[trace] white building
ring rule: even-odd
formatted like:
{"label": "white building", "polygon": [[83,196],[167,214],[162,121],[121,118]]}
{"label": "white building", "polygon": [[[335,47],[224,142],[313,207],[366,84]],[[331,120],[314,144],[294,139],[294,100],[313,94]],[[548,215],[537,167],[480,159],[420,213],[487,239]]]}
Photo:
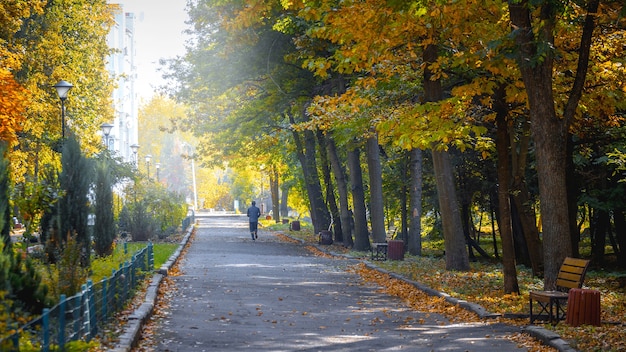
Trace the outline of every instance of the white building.
{"label": "white building", "polygon": [[126,13],[121,5],[117,5],[121,8],[115,15],[115,25],[111,30],[107,39],[109,47],[116,50],[108,59],[107,68],[116,81],[116,87],[113,93],[113,102],[115,110],[115,119],[112,124],[114,125],[108,137],[108,148],[127,162],[136,162],[131,146],[138,145],[138,97],[136,90],[137,69],[135,59],[136,55],[135,34],[135,28],[136,18],[134,13]]}

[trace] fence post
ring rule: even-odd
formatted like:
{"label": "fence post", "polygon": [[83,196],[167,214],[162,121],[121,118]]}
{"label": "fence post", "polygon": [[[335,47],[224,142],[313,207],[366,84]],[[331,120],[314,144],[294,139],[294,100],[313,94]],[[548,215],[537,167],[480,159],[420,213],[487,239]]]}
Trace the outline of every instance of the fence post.
{"label": "fence post", "polygon": [[[70,341],[83,340],[90,341],[98,332],[98,325],[107,321],[110,314],[117,311],[127,301],[139,278],[144,276],[137,266],[145,267],[148,262],[152,271],[154,265],[154,248],[151,241],[147,246],[134,255],[132,263],[128,261],[119,265],[119,270],[113,269],[111,278],[102,280],[102,288],[101,293],[96,291],[92,280],[88,280],[86,285],[81,285],[81,291],[68,299],[64,294],[60,295],[60,302],[52,314],[50,308],[44,308],[40,318],[41,329],[38,333],[40,351],[47,352],[58,349],[62,351]],[[27,327],[21,328],[15,324],[11,324],[16,326],[15,331],[6,340],[2,340],[11,351],[20,351],[20,333]],[[98,307],[97,297],[100,293],[102,298],[102,307]]]}
{"label": "fence post", "polygon": [[81,287],[81,304],[80,308],[81,312],[80,317],[80,326],[81,326],[80,330],[79,339],[82,340],[86,336],[88,336],[90,329],[90,317],[87,286],[85,283]]}
{"label": "fence post", "polygon": [[50,309],[48,308],[44,308],[43,311],[42,317],[43,343],[42,348],[42,352],[49,352],[50,338],[49,313]]}
{"label": "fence post", "polygon": [[90,327],[91,327],[89,336],[89,340],[97,335],[97,324],[98,318],[96,313],[95,296],[95,291],[93,286],[93,282],[90,278],[87,283],[88,287],[88,299],[89,307]]}
{"label": "fence post", "polygon": [[102,293],[101,295],[102,299],[101,306],[101,317],[102,322],[106,322],[108,320],[107,303],[108,296],[107,293],[107,287],[110,281],[109,279],[105,277],[102,281]]}
{"label": "fence post", "polygon": [[147,271],[151,271],[154,270],[154,251],[152,242],[151,241],[148,245],[148,266]]}
{"label": "fence post", "polygon": [[137,265],[138,257],[142,254],[135,254],[131,263],[130,262],[130,267],[131,277],[130,284],[131,292],[134,287],[135,287],[137,271]]}
{"label": "fence post", "polygon": [[66,295],[62,293],[60,297],[59,310],[59,321],[58,342],[60,350],[64,350],[65,341],[66,337],[65,336],[65,330],[66,320],[65,318],[67,301],[66,303]]}
{"label": "fence post", "polygon": [[130,265],[128,261],[126,261],[122,268],[123,270],[124,276],[125,278],[123,288],[123,293],[124,301],[128,300],[129,286],[130,279],[129,274],[130,276],[129,267]]}

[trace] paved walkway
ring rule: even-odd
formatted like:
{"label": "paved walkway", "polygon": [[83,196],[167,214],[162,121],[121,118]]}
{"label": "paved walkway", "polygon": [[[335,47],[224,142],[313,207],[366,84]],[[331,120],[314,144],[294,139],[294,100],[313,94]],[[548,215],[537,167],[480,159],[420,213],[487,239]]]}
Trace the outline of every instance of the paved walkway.
{"label": "paved walkway", "polygon": [[258,241],[252,241],[247,230],[246,217],[199,217],[199,226],[194,239],[180,265],[182,275],[173,277],[177,290],[173,295],[165,318],[160,321],[151,340],[157,344],[150,348],[156,351],[463,351],[523,351],[512,342],[505,339],[505,335],[519,332],[519,328],[498,324],[449,324],[443,316],[412,311],[397,298],[378,292],[377,287],[362,283],[357,275],[346,270],[348,266],[357,262],[346,260],[333,260],[312,255],[301,245],[281,242],[270,233],[260,230]]}

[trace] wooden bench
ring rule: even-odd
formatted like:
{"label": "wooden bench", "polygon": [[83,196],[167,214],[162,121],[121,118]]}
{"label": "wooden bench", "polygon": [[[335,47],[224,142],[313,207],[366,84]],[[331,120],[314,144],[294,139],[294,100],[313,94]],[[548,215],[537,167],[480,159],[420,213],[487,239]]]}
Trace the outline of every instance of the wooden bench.
{"label": "wooden bench", "polygon": [[382,243],[372,243],[371,251],[372,251],[371,255],[371,259],[374,260],[383,261],[387,260],[387,255],[388,245],[387,241]]}
{"label": "wooden bench", "polygon": [[[565,319],[565,309],[569,294],[569,290],[573,288],[581,288],[583,283],[586,272],[589,264],[589,260],[585,260],[568,257],[564,260],[557,277],[556,286],[556,290],[546,291],[529,291],[530,315],[530,323],[533,324],[534,320],[543,313],[547,313],[549,322],[555,325],[561,320]],[[533,300],[538,303],[540,310],[538,314],[533,314]]]}

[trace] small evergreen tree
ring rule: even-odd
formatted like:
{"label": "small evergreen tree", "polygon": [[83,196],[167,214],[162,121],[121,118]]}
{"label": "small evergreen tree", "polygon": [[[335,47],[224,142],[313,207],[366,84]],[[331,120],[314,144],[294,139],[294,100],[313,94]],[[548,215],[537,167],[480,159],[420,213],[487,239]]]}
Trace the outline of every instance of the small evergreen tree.
{"label": "small evergreen tree", "polygon": [[96,255],[101,256],[107,256],[111,254],[113,249],[113,242],[115,238],[115,224],[113,212],[113,204],[112,177],[109,165],[109,159],[105,158],[98,161],[96,171],[95,196],[95,215],[94,238],[94,243]]}
{"label": "small evergreen tree", "polygon": [[62,163],[62,172],[60,176],[60,183],[64,193],[63,197],[59,200],[59,230],[57,234],[58,243],[64,243],[68,236],[76,236],[76,241],[80,244],[81,252],[81,259],[80,263],[82,267],[88,267],[90,260],[91,244],[88,227],[89,206],[88,197],[92,180],[92,166],[90,161],[82,153],[78,142],[74,134],[70,133],[63,146]]}

